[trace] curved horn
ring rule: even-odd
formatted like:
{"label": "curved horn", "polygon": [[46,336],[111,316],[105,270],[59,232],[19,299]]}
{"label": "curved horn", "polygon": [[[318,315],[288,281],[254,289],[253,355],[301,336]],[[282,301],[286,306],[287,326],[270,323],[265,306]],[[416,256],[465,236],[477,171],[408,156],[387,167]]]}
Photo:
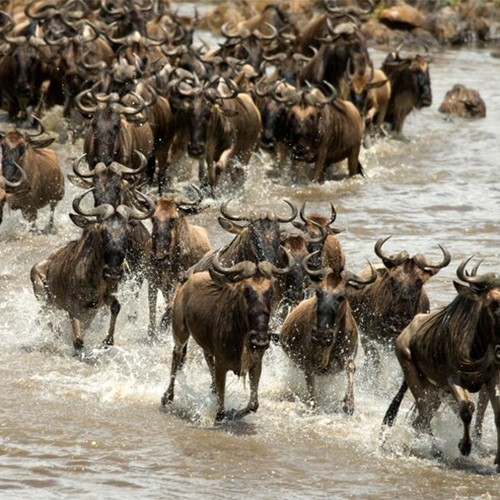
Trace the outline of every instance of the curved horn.
{"label": "curved horn", "polygon": [[117,212],[121,213],[125,217],[131,219],[140,220],[144,220],[152,216],[156,208],[155,203],[152,199],[139,191],[134,190],[134,195],[138,200],[140,202],[146,203],[148,208],[146,212],[143,212],[135,208],[131,208],[125,205],[121,205],[117,208]]}
{"label": "curved horn", "polygon": [[266,22],[265,25],[271,29],[271,34],[269,35],[264,35],[259,29],[255,29],[252,33],[254,36],[260,40],[273,40],[277,38],[279,33],[277,29],[272,25]]}
{"label": "curved horn", "polygon": [[233,23],[229,22],[225,22],[221,27],[221,34],[225,37],[229,39],[240,38],[245,38],[249,36],[250,32],[246,29],[243,34],[247,36],[243,36],[240,34],[230,33],[229,31],[230,27]]}
{"label": "curved horn", "polygon": [[234,198],[229,198],[229,199],[222,203],[220,207],[220,212],[223,217],[231,221],[251,221],[251,219],[247,217],[243,216],[237,216],[229,214],[230,213],[226,210],[229,204],[233,199]]}
{"label": "curved horn", "polygon": [[297,217],[298,211],[297,207],[293,203],[288,200],[282,200],[291,208],[292,212],[289,217],[276,217],[276,221],[280,223],[288,223],[292,221]]}
{"label": "curved horn", "polygon": [[382,252],[382,245],[393,236],[387,236],[389,237],[379,239],[376,243],[374,249],[376,254],[383,262],[386,267],[394,267],[400,264],[409,258],[408,252],[404,251],[392,256],[388,256]]}
{"label": "curved horn", "polygon": [[83,193],[83,194],[75,198],[72,203],[73,209],[76,213],[82,216],[89,217],[94,216],[99,217],[103,220],[105,220],[113,214],[115,210],[113,206],[109,204],[105,204],[85,210],[80,206],[82,199],[91,192],[95,190],[92,188]]}
{"label": "curved horn", "polygon": [[195,200],[191,200],[184,196],[180,196],[176,197],[176,204],[179,205],[195,206],[200,204],[203,198],[203,195],[200,189],[195,186],[194,184],[190,184],[190,185],[195,191],[197,195],[197,197]]}
{"label": "curved horn", "polygon": [[311,277],[316,277],[323,278],[329,274],[334,272],[331,267],[324,267],[317,270],[313,270],[309,268],[308,263],[313,257],[320,254],[321,250],[318,250],[308,255],[304,258],[302,262],[302,266],[305,272]]}
{"label": "curved horn", "polygon": [[24,10],[26,16],[33,20],[40,20],[45,19],[57,11],[56,11],[55,7],[51,6],[44,6],[37,11],[35,14],[32,10],[37,0],[31,0],[26,6]]}
{"label": "curved horn", "polygon": [[111,166],[118,174],[123,175],[132,175],[136,176],[141,174],[146,169],[147,165],[147,160],[144,154],[137,150],[134,150],[134,152],[138,157],[140,162],[140,166],[136,169],[130,168],[132,167],[127,167],[117,162],[113,162]]}
{"label": "curved horn", "polygon": [[33,120],[35,121],[39,128],[38,132],[34,134],[31,134],[25,133],[25,136],[29,139],[30,139],[41,136],[45,133],[45,128],[41,120],[37,117],[33,115],[32,116]]}
{"label": "curved horn", "polygon": [[466,266],[473,257],[472,255],[461,263],[457,269],[457,277],[462,281],[472,286],[476,290],[480,289],[491,288],[500,284],[500,277],[495,273],[487,273],[483,275],[478,276],[474,275],[469,276],[465,271]]}
{"label": "curved horn", "polygon": [[128,36],[117,37],[113,37],[111,34],[112,29],[116,26],[118,22],[116,21],[115,21],[110,24],[109,25],[106,30],[105,37],[112,43],[119,45],[123,45],[127,43]]}
{"label": "curved horn", "polygon": [[274,275],[278,276],[288,274],[291,270],[294,265],[295,261],[290,251],[281,245],[282,250],[284,251],[287,258],[287,265],[283,268],[278,268],[273,264],[267,261],[260,262],[257,266],[262,273],[270,278]]}
{"label": "curved horn", "polygon": [[241,280],[249,278],[255,275],[257,271],[257,266],[255,263],[248,261],[243,261],[236,264],[228,268],[223,266],[220,262],[220,251],[215,253],[212,261],[212,266],[215,271],[220,274],[226,276],[232,276],[231,280],[235,281],[236,279]]}
{"label": "curved horn", "polygon": [[80,170],[80,165],[84,160],[86,157],[86,152],[79,157],[74,160],[72,164],[72,168],[75,175],[82,179],[91,178],[93,177],[95,173],[95,169],[91,169],[88,173],[82,173]]}
{"label": "curved horn", "polygon": [[[434,263],[429,260],[423,254],[418,254],[414,256],[414,260],[417,266],[424,271],[438,271],[443,268],[449,265],[451,261],[451,256],[449,252],[446,248],[439,244],[438,246],[441,250],[443,254],[443,259],[439,264]],[[477,273],[477,268],[475,268],[475,272]]]}
{"label": "curved horn", "polygon": [[147,47],[161,46],[168,42],[169,38],[169,35],[165,28],[165,27],[160,25],[160,28],[163,32],[163,38],[157,39],[155,39],[146,35],[147,41],[148,39]]}
{"label": "curved horn", "polygon": [[75,104],[78,110],[83,113],[86,114],[94,114],[96,111],[98,107],[96,103],[94,106],[89,107],[82,104],[82,99],[86,96],[88,96],[93,97],[91,93],[91,89],[88,89],[78,94],[75,99]]}
{"label": "curved horn", "polygon": [[0,183],[3,183],[4,186],[8,188],[15,189],[19,188],[27,181],[27,177],[26,173],[22,167],[16,162],[13,162],[15,167],[18,169],[21,175],[20,179],[17,181],[10,181],[7,179],[2,175],[0,175]]}
{"label": "curved horn", "polygon": [[312,94],[307,95],[309,101],[310,100],[312,105],[319,107],[322,107],[333,102],[337,97],[337,92],[335,88],[328,82],[324,80],[323,83],[330,91],[330,96],[326,96],[325,98],[320,98]]}
{"label": "curved horn", "polygon": [[326,229],[318,223],[314,221],[310,220],[307,220],[307,223],[314,225],[320,232],[319,236],[315,238],[307,234],[306,233],[303,237],[306,242],[309,243],[315,244],[316,243],[323,243],[326,239],[328,235],[328,233]]}
{"label": "curved horn", "polygon": [[111,109],[116,113],[130,115],[136,115],[142,112],[145,108],[147,104],[141,96],[133,91],[129,93],[137,100],[139,104],[137,108],[130,106],[125,106],[121,104],[117,103],[111,104]]}
{"label": "curved horn", "polygon": [[371,274],[368,278],[364,279],[349,271],[342,271],[341,275],[345,282],[349,284],[349,283],[353,283],[359,285],[365,286],[375,282],[378,276],[377,272],[370,261],[368,259],[368,263],[370,267]]}

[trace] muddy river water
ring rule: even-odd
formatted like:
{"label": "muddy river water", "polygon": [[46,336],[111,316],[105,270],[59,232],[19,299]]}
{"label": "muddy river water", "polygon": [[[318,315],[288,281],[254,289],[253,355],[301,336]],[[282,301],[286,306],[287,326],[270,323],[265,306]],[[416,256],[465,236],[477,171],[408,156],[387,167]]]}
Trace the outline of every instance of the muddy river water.
{"label": "muddy river water", "polygon": [[[209,375],[199,350],[191,342],[186,366],[179,377],[174,405],[168,412],[159,407],[168,379],[172,346],[170,332],[156,345],[147,344],[147,295],[144,287],[138,301],[127,290],[121,291],[122,311],[118,320],[116,346],[105,352],[98,350],[106,331],[107,315],[97,320],[86,336],[86,348],[96,361],[90,364],[73,359],[69,323],[62,338],[54,338],[38,319],[39,307],[32,292],[29,274],[31,266],[80,232],[68,219],[71,200],[79,190],[70,185],[56,215],[57,235],[31,235],[19,212],[6,213],[0,232],[0,498],[57,498],[288,498],[425,499],[500,498],[500,481],[493,468],[496,437],[491,409],[487,414],[483,439],[468,458],[461,457],[457,447],[462,427],[454,412],[445,405],[433,424],[442,459],[433,458],[429,440],[415,436],[409,415],[412,403],[408,396],[396,425],[382,447],[379,438],[381,419],[402,378],[399,366],[391,356],[385,356],[381,377],[377,381],[367,370],[360,352],[355,380],[356,413],[349,418],[340,411],[345,376],[320,380],[320,409],[312,412],[302,399],[305,387],[302,375],[287,362],[279,346],[274,345],[265,356],[258,413],[223,427],[213,427],[215,401],[209,390]],[[431,67],[433,106],[411,117],[404,130],[410,142],[385,141],[362,153],[367,178],[327,182],[322,186],[296,185],[280,182],[266,155],[255,155],[244,190],[239,197],[234,210],[287,210],[280,200],[285,197],[297,203],[307,199],[311,209],[327,211],[331,199],[338,209],[338,224],[349,229],[339,237],[347,253],[349,269],[361,271],[368,257],[377,262],[372,246],[379,237],[393,235],[387,250],[421,252],[439,260],[438,242],[446,245],[452,254],[452,264],[431,280],[427,287],[433,308],[444,305],[455,295],[451,280],[461,259],[473,253],[485,260],[484,269],[500,271],[499,177],[500,157],[500,60],[491,59],[488,51],[464,49],[436,54]],[[487,104],[488,118],[478,121],[446,120],[436,111],[446,91],[459,82],[479,90]],[[208,229],[214,247],[231,239],[217,224],[217,202],[194,219]],[[239,407],[246,403],[250,390],[232,374],[228,379],[226,407]],[[55,147],[67,173],[70,159],[80,153],[83,144],[69,145],[58,143]],[[62,133],[60,114],[56,110],[44,119],[54,133]],[[40,227],[47,221],[48,210],[40,212]],[[377,62],[384,54],[373,52]],[[130,321],[134,310],[139,319]]]}

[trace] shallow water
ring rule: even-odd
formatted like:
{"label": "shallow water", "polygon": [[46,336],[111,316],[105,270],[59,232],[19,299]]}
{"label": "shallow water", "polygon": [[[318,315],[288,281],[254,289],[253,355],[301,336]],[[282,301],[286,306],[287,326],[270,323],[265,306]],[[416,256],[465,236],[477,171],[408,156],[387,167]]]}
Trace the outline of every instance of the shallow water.
{"label": "shallow water", "polygon": [[[122,498],[274,498],[281,494],[289,498],[432,499],[500,498],[500,484],[493,466],[496,437],[491,410],[487,414],[482,442],[467,459],[460,456],[457,446],[462,427],[452,410],[444,408],[434,423],[437,447],[443,451],[443,460],[433,458],[429,439],[415,437],[410,424],[411,397],[406,400],[395,427],[381,448],[379,437],[381,420],[402,379],[399,367],[390,355],[385,356],[380,381],[374,381],[359,355],[355,380],[356,413],[349,418],[340,411],[345,381],[342,375],[320,381],[320,409],[313,413],[301,399],[304,394],[304,379],[274,344],[265,357],[258,413],[218,429],[212,426],[215,402],[209,391],[209,377],[199,350],[191,343],[185,368],[179,377],[173,410],[161,411],[159,401],[168,381],[171,353],[170,335],[154,346],[146,343],[148,314],[145,288],[136,302],[126,290],[121,292],[122,310],[118,320],[116,347],[103,351],[98,349],[107,327],[107,314],[98,319],[85,338],[89,364],[73,359],[68,322],[64,322],[66,334],[56,340],[37,319],[39,307],[33,295],[29,278],[30,267],[79,233],[66,214],[78,189],[68,184],[66,197],[58,208],[56,236],[32,235],[18,212],[7,213],[0,229],[0,381],[0,498]],[[309,200],[308,209],[326,211],[331,199],[338,209],[338,224],[349,229],[339,237],[348,257],[348,267],[357,272],[365,267],[367,257],[377,262],[372,245],[381,236],[394,235],[386,247],[395,251],[423,252],[436,259],[441,256],[436,243],[446,244],[453,256],[452,264],[431,280],[427,287],[433,307],[444,305],[455,295],[451,280],[459,261],[470,253],[485,259],[484,269],[499,270],[498,200],[500,188],[498,178],[500,99],[498,80],[500,61],[490,58],[487,51],[460,50],[436,54],[431,69],[434,105],[410,117],[404,129],[410,143],[384,141],[362,154],[367,178],[328,182],[322,186],[284,185],[274,176],[267,156],[259,153],[252,162],[247,182],[233,210],[288,211],[279,199]],[[446,91],[459,82],[479,90],[487,103],[488,117],[479,121],[447,120],[436,111]],[[231,239],[216,223],[217,202],[194,220],[207,227],[214,247]],[[244,406],[250,391],[235,376],[229,376],[226,407]],[[55,146],[66,171],[70,171],[69,160],[81,151],[82,144]],[[44,118],[49,128],[62,134],[60,112],[56,110]],[[43,228],[49,211],[41,211],[38,225]],[[139,314],[136,323],[128,320],[133,310]],[[376,62],[384,55],[374,52]]]}

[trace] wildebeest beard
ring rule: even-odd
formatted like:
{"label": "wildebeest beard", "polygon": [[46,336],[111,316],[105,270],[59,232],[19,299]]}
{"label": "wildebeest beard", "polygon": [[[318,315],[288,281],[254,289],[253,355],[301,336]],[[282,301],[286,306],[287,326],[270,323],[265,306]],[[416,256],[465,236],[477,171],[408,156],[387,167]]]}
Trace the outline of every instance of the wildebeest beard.
{"label": "wildebeest beard", "polygon": [[89,163],[93,168],[97,163],[102,162],[108,166],[112,161],[116,159],[118,137],[120,129],[120,115],[114,112],[108,107],[103,110],[98,110],[95,115],[92,121],[92,128],[91,145],[90,149],[92,153],[89,158]]}

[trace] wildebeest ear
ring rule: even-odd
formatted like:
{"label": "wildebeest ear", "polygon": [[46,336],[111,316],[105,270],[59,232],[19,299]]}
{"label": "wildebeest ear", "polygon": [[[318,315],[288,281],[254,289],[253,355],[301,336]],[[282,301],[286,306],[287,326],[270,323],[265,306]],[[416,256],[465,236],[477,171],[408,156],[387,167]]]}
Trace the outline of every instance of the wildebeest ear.
{"label": "wildebeest ear", "polygon": [[221,225],[223,229],[233,234],[240,234],[246,229],[243,227],[239,226],[231,221],[222,217],[218,217],[218,221],[220,225]]}
{"label": "wildebeest ear", "polygon": [[91,225],[93,221],[90,221],[86,218],[82,216],[75,214],[69,214],[69,216],[74,224],[81,228],[85,229]]}
{"label": "wildebeest ear", "polygon": [[302,230],[305,228],[305,224],[298,221],[291,221],[292,225],[296,228]]}
{"label": "wildebeest ear", "polygon": [[467,299],[476,301],[480,299],[479,298],[478,294],[473,291],[467,286],[460,283],[456,281],[453,281],[454,286],[458,293],[458,294]]}
{"label": "wildebeest ear", "polygon": [[227,285],[228,283],[224,278],[224,277],[215,271],[210,267],[208,270],[211,278],[214,283],[221,288]]}
{"label": "wildebeest ear", "polygon": [[238,111],[232,110],[228,108],[223,108],[221,107],[220,109],[225,116],[231,118],[236,116],[239,114]]}
{"label": "wildebeest ear", "polygon": [[334,228],[328,227],[327,232],[332,235],[336,235],[346,231],[346,228]]}
{"label": "wildebeest ear", "polygon": [[45,139],[30,139],[30,141],[29,141],[31,145],[38,149],[46,148],[50,146],[55,140],[55,138],[49,138]]}

